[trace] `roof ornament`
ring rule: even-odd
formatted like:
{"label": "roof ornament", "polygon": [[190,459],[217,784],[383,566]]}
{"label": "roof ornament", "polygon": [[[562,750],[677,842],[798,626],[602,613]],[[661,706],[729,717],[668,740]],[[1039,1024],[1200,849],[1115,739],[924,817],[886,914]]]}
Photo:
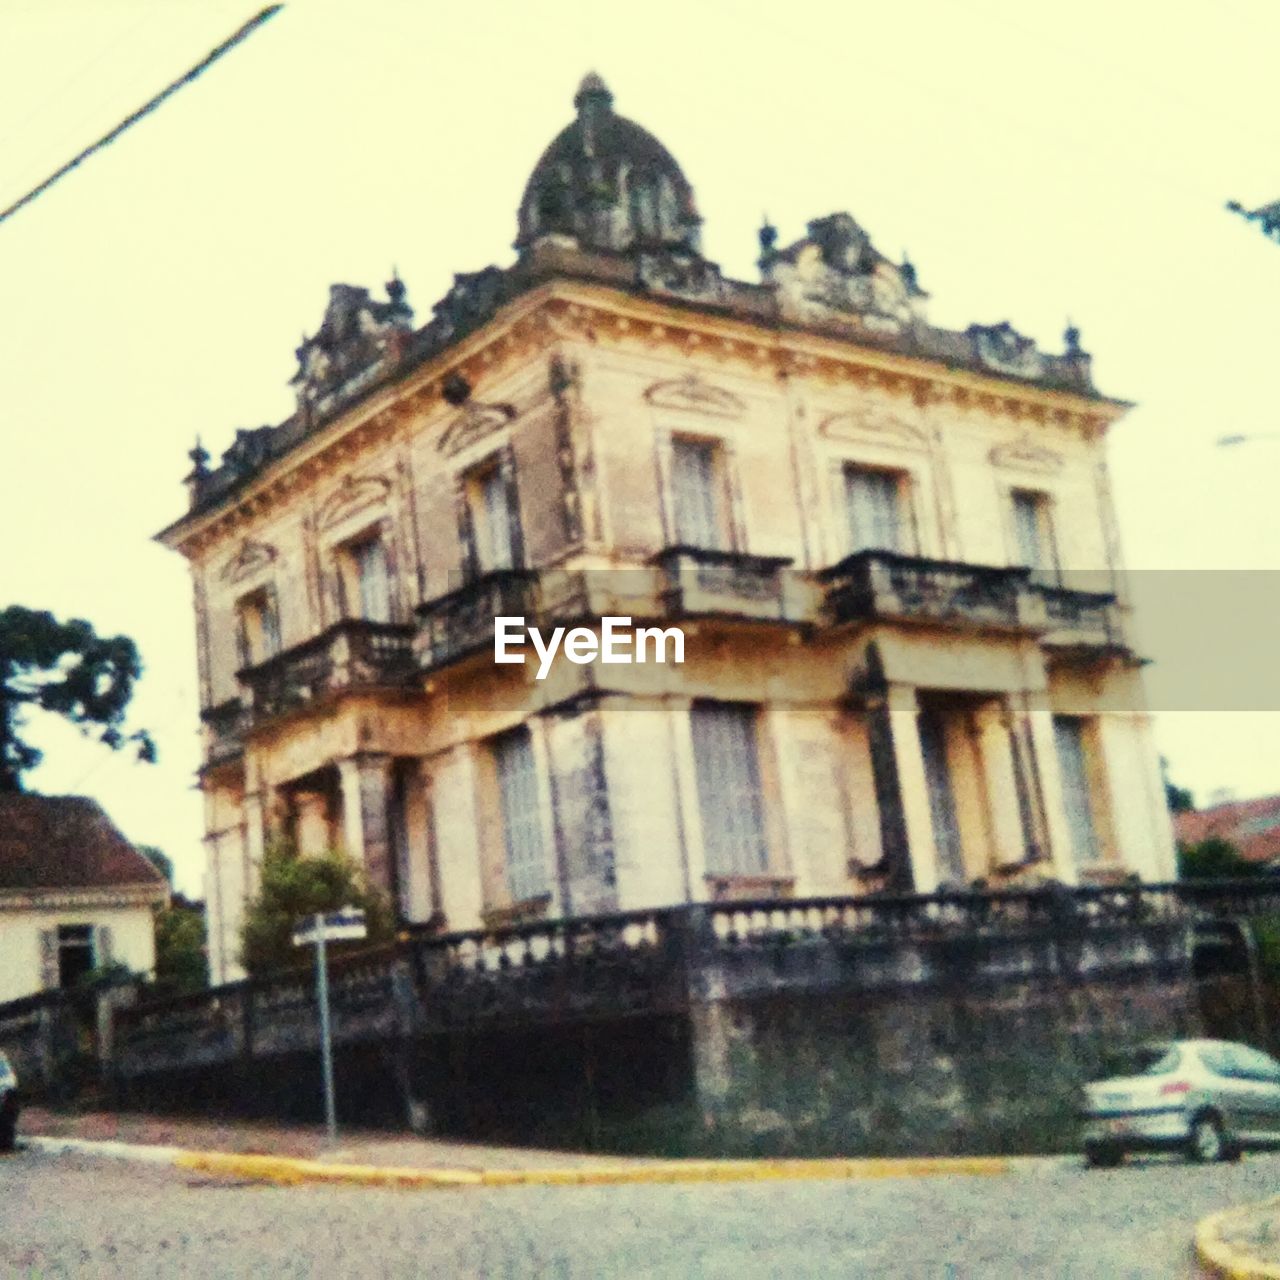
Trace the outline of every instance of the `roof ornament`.
{"label": "roof ornament", "polygon": [[1079,328],[1074,325],[1069,317],[1064,334],[1065,353],[1067,357],[1075,359],[1087,355],[1080,344],[1081,334]]}
{"label": "roof ornament", "polygon": [[583,78],[573,100],[574,105],[580,115],[584,115],[589,107],[598,107],[608,110],[612,108],[613,96],[603,79],[598,73],[591,71]]}
{"label": "roof ornament", "polygon": [[189,506],[192,510],[198,506],[204,494],[211,472],[208,466],[210,455],[203,447],[201,437],[197,434],[194,447],[187,455],[193,464],[193,468],[184,479],[189,498]]}

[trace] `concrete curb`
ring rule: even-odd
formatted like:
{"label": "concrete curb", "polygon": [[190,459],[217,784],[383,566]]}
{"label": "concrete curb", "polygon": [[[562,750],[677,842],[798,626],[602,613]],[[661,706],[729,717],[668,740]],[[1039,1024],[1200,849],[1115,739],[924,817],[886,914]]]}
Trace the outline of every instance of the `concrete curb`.
{"label": "concrete curb", "polygon": [[459,1170],[440,1168],[383,1167],[261,1155],[242,1154],[58,1138],[26,1137],[25,1144],[50,1154],[81,1154],[165,1164],[192,1171],[284,1185],[315,1183],[427,1189],[460,1189],[476,1187],[633,1185],[641,1184],[860,1179],[938,1176],[998,1176],[1012,1172],[1015,1161],[1001,1157],[896,1158],[872,1159],[675,1161],[625,1166],[598,1165],[581,1168],[506,1170]]}
{"label": "concrete curb", "polygon": [[1226,1223],[1241,1216],[1268,1209],[1280,1212],[1280,1197],[1218,1212],[1201,1220],[1195,1229],[1195,1249],[1200,1267],[1208,1275],[1226,1280],[1280,1280],[1280,1264],[1269,1263],[1243,1252],[1228,1244],[1222,1239],[1221,1230]]}

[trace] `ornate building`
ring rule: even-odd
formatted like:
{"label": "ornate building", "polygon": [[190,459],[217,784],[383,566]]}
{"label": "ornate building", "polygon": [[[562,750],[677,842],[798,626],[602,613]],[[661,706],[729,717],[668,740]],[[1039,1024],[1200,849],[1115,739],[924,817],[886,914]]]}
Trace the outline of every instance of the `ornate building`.
{"label": "ornate building", "polygon": [[[533,917],[604,912],[718,898],[928,892],[950,884],[1171,878],[1173,844],[1127,611],[1105,453],[1106,431],[1129,407],[1096,391],[1077,331],[1052,355],[1005,323],[953,331],[931,325],[914,267],[887,259],[848,213],[817,218],[786,248],[770,226],[760,232],[759,282],[730,280],[703,253],[694,191],[664,145],[616,112],[604,82],[589,75],[575,96],[576,116],[538,160],[519,206],[515,264],[461,276],[419,328],[398,279],[380,302],[362,288],[334,285],[321,327],[298,349],[297,411],[281,425],[240,432],[217,468],[196,448],[188,512],[159,536],[193,568],[202,707],[209,917],[214,981],[236,976],[237,927],[266,843],[280,833],[306,851],[342,844],[392,898],[402,919],[457,930]],[[555,665],[544,682],[532,666],[494,664],[494,618],[523,615],[531,625],[598,624],[608,614],[685,629],[683,665]]]}

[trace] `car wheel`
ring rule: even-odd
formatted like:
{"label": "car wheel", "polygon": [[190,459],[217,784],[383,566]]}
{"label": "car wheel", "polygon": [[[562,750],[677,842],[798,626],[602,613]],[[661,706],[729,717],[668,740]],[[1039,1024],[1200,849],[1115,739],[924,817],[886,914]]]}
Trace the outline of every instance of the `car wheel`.
{"label": "car wheel", "polygon": [[1100,1145],[1090,1144],[1085,1147],[1085,1156],[1086,1164],[1092,1168],[1115,1168],[1123,1161],[1123,1151],[1118,1147],[1111,1145]]}
{"label": "car wheel", "polygon": [[8,1116],[0,1118],[0,1152],[11,1152],[15,1149],[16,1141],[16,1116]]}
{"label": "car wheel", "polygon": [[1221,1124],[1217,1118],[1211,1115],[1202,1115],[1195,1118],[1191,1126],[1188,1137],[1187,1148],[1189,1159],[1197,1163],[1209,1163],[1221,1160],[1227,1156],[1228,1148],[1223,1135]]}

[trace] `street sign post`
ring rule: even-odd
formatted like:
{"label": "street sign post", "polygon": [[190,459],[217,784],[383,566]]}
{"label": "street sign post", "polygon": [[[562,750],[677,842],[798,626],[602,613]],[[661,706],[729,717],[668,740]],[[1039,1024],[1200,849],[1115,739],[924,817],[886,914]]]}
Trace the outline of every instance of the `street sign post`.
{"label": "street sign post", "polygon": [[309,917],[293,934],[294,946],[315,945],[316,988],[320,1027],[319,1032],[326,1126],[329,1145],[336,1145],[337,1131],[326,947],[328,941],[364,939],[367,935],[365,912],[349,906],[331,913],[318,913]]}

